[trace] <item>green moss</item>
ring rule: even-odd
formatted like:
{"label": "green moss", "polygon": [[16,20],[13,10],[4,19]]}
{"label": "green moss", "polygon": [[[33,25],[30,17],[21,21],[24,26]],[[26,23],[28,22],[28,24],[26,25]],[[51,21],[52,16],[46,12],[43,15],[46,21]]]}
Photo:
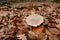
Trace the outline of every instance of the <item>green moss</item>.
{"label": "green moss", "polygon": [[53,2],[57,2],[56,3],[60,2],[60,0],[53,0]]}

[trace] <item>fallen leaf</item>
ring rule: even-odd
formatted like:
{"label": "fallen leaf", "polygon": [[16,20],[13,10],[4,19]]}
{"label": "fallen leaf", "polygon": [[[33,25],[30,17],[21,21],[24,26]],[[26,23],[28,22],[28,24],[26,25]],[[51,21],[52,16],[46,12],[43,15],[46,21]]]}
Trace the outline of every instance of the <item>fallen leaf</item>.
{"label": "fallen leaf", "polygon": [[33,28],[33,30],[32,30],[35,34],[39,35],[43,30],[45,28],[41,27],[36,27],[38,28]]}
{"label": "fallen leaf", "polygon": [[37,39],[37,37],[36,37],[34,33],[34,35],[29,33],[29,35],[28,33],[29,38],[33,39]]}
{"label": "fallen leaf", "polygon": [[56,37],[58,36],[54,36],[54,40],[60,40]]}
{"label": "fallen leaf", "polygon": [[59,30],[55,28],[48,28],[48,29],[51,33],[56,35],[60,34],[60,30]]}
{"label": "fallen leaf", "polygon": [[59,40],[56,35],[50,35],[49,38],[49,40]]}
{"label": "fallen leaf", "polygon": [[60,19],[55,19],[56,24],[57,23],[60,23]]}
{"label": "fallen leaf", "polygon": [[17,39],[27,40],[27,39],[25,35],[26,34],[19,34],[21,35],[17,35],[15,36],[19,38]]}
{"label": "fallen leaf", "polygon": [[46,40],[47,39],[47,35],[44,33],[40,33],[38,37],[38,40]]}
{"label": "fallen leaf", "polygon": [[58,24],[57,23],[56,28],[60,29],[60,24]]}
{"label": "fallen leaf", "polygon": [[37,39],[37,38],[36,34],[32,31],[28,31],[30,32],[28,34],[29,38],[33,39]]}
{"label": "fallen leaf", "polygon": [[48,39],[50,40],[53,40],[53,37],[51,36],[50,35]]}

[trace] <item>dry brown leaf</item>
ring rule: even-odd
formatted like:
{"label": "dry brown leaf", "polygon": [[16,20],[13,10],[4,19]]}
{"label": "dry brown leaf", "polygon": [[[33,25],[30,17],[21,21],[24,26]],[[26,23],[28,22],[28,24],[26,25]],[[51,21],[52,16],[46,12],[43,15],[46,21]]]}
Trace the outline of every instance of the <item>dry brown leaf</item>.
{"label": "dry brown leaf", "polygon": [[51,36],[49,36],[49,40],[53,40],[53,37]]}
{"label": "dry brown leaf", "polygon": [[60,40],[56,37],[58,36],[52,35],[50,35],[49,38],[49,40]]}
{"label": "dry brown leaf", "polygon": [[38,37],[38,40],[46,40],[47,39],[47,35],[44,33],[40,33]]}
{"label": "dry brown leaf", "polygon": [[54,36],[54,40],[60,40],[55,36]]}
{"label": "dry brown leaf", "polygon": [[60,24],[58,24],[57,23],[56,28],[60,29]]}
{"label": "dry brown leaf", "polygon": [[26,25],[24,24],[26,23],[22,21],[20,24],[22,26]]}
{"label": "dry brown leaf", "polygon": [[46,28],[46,33],[47,35],[51,35],[51,34]]}
{"label": "dry brown leaf", "polygon": [[48,23],[48,26],[52,28],[56,26],[56,23]]}
{"label": "dry brown leaf", "polygon": [[29,32],[28,36],[32,39],[37,39],[39,35],[43,30],[43,27],[35,27],[37,28],[33,28],[32,31]]}
{"label": "dry brown leaf", "polygon": [[38,38],[34,35],[30,34],[28,34],[29,38],[33,39],[37,39]]}
{"label": "dry brown leaf", "polygon": [[28,29],[21,29],[23,30],[19,30],[18,33],[19,34],[28,33]]}
{"label": "dry brown leaf", "polygon": [[15,33],[19,30],[18,29],[16,26],[13,30],[12,28],[12,32]]}
{"label": "dry brown leaf", "polygon": [[44,28],[42,27],[36,27],[38,28],[33,28],[33,32],[38,35],[42,32]]}
{"label": "dry brown leaf", "polygon": [[51,33],[56,35],[60,34],[60,30],[59,30],[55,28],[48,28],[48,29]]}

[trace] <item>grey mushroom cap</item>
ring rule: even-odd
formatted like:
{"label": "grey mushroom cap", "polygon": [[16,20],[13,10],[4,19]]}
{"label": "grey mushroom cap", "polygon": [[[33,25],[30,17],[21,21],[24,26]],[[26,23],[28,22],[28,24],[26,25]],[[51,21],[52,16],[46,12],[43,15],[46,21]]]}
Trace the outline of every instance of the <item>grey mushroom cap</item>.
{"label": "grey mushroom cap", "polygon": [[31,14],[33,15],[29,15],[26,19],[27,24],[31,26],[37,27],[39,25],[44,22],[43,18],[44,20],[43,16],[36,14]]}

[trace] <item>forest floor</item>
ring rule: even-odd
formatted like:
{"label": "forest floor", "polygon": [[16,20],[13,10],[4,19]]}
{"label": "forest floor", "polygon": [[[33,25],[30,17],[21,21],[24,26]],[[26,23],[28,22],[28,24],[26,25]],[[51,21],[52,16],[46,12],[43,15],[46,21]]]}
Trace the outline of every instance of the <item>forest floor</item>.
{"label": "forest floor", "polygon": [[[50,3],[46,2],[29,2],[25,3],[11,3],[11,5],[5,6],[1,6],[0,9],[0,40],[22,40],[20,39],[25,40],[60,40],[60,3],[52,3],[48,2]],[[36,26],[31,26],[34,24],[31,25],[27,24],[27,20],[26,22],[27,16],[28,18],[31,14],[32,15],[35,14],[36,16],[36,14],[40,16],[42,16],[42,18],[40,18],[40,19],[44,18],[42,23],[39,25],[35,27]],[[31,17],[34,18],[38,18],[36,17]],[[41,22],[43,20],[39,21]]]}

